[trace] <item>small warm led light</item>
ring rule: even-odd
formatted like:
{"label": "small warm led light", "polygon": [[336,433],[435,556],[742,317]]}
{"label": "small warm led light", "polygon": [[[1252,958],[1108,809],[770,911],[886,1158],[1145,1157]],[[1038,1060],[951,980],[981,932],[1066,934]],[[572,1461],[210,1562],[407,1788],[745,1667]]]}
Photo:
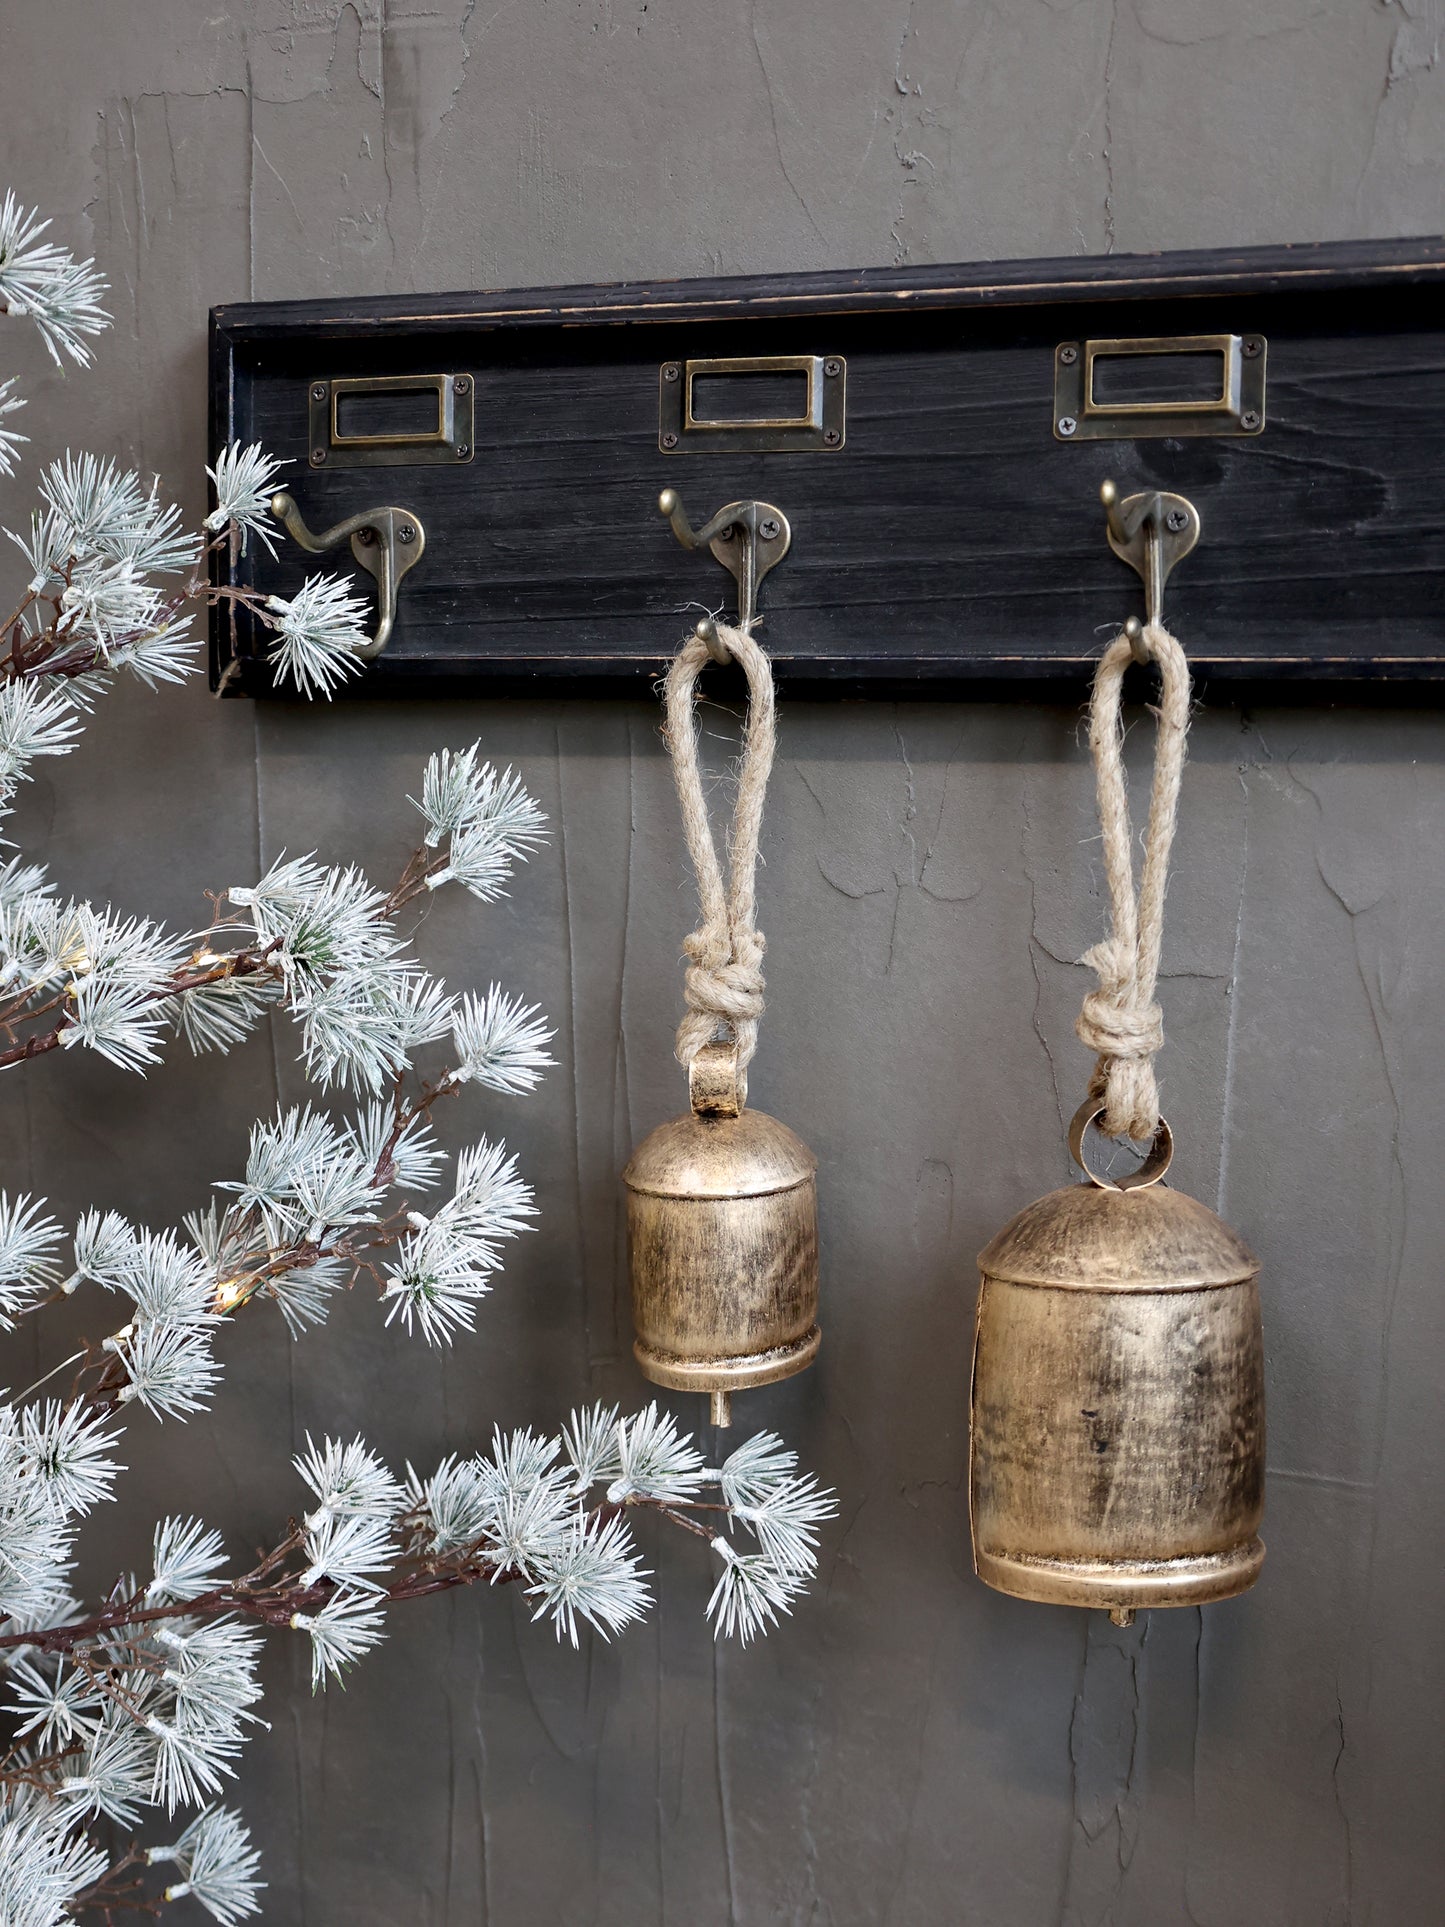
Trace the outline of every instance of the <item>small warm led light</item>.
{"label": "small warm led light", "polygon": [[220,1313],[228,1312],[241,1302],[246,1294],[246,1279],[239,1277],[233,1277],[219,1283],[215,1294],[214,1307]]}

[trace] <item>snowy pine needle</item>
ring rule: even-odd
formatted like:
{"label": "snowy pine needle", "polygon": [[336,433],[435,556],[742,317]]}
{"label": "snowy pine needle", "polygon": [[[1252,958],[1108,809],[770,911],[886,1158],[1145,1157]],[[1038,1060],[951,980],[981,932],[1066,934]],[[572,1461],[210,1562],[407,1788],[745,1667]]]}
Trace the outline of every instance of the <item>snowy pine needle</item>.
{"label": "snowy pine needle", "polygon": [[355,1514],[342,1517],[322,1512],[316,1525],[307,1524],[302,1533],[303,1552],[309,1563],[298,1581],[305,1588],[313,1587],[324,1579],[340,1587],[379,1593],[385,1590],[378,1577],[393,1563],[396,1553],[388,1521]]}
{"label": "snowy pine needle", "polygon": [[544,1047],[556,1035],[539,1016],[538,1006],[525,1004],[519,996],[507,996],[496,983],[491,985],[483,998],[470,993],[462,998],[454,1013],[452,1030],[457,1066],[455,1074],[459,1082],[475,1080],[486,1087],[508,1093],[532,1090],[539,1080],[542,1071],[556,1062]]}
{"label": "snowy pine needle", "polygon": [[724,1462],[717,1475],[725,1499],[729,1505],[736,1506],[759,1503],[797,1471],[798,1457],[775,1433],[764,1431],[742,1442]]}
{"label": "snowy pine needle", "polygon": [[147,1604],[169,1604],[194,1599],[219,1584],[225,1557],[220,1533],[207,1529],[199,1519],[166,1518],[156,1527],[153,1551],[153,1577],[144,1591]]}
{"label": "snowy pine needle", "polygon": [[599,1480],[614,1476],[619,1466],[617,1433],[619,1413],[617,1406],[595,1406],[573,1410],[561,1434],[562,1449],[576,1474],[576,1492],[583,1495]]}
{"label": "snowy pine needle", "polygon": [[63,1235],[59,1225],[43,1215],[42,1202],[23,1194],[13,1199],[0,1192],[0,1330],[10,1330],[19,1317],[50,1290],[61,1273],[53,1255]]}
{"label": "snowy pine needle", "polygon": [[578,1647],[578,1621],[585,1621],[607,1637],[645,1615],[652,1602],[639,1557],[620,1516],[601,1526],[581,1515],[574,1516],[559,1544],[540,1559],[537,1579],[527,1587],[528,1596],[538,1601],[534,1619],[551,1616],[559,1641],[565,1632],[574,1648]]}
{"label": "snowy pine needle", "polygon": [[95,1846],[84,1832],[77,1830],[80,1811],[60,1801],[41,1801],[24,1806],[0,1807],[0,1918],[11,1927],[63,1927],[71,1920],[66,1905],[72,1897],[95,1883],[107,1871],[110,1855]]}
{"label": "snowy pine needle", "polygon": [[483,902],[496,898],[514,865],[545,839],[545,817],[511,768],[499,775],[490,764],[478,764],[479,743],[462,752],[440,751],[429,760],[424,775],[422,798],[417,805],[427,819],[426,845],[430,848],[447,841],[445,862],[427,876],[427,888],[434,890],[455,879]]}
{"label": "snowy pine needle", "polygon": [[45,688],[39,681],[10,681],[0,682],[0,811],[7,805],[17,785],[30,777],[29,765],[38,758],[65,755],[72,750],[83,725],[63,691]]}
{"label": "snowy pine needle", "polygon": [[706,1479],[702,1457],[690,1440],[679,1434],[675,1420],[653,1402],[632,1418],[619,1423],[616,1442],[618,1474],[606,1492],[609,1502],[616,1504],[635,1498],[665,1501],[683,1499],[696,1493]]}
{"label": "snowy pine needle", "polygon": [[265,603],[278,633],[269,653],[281,676],[294,683],[306,697],[330,697],[333,690],[362,667],[357,652],[367,644],[369,612],[366,602],[351,594],[345,581],[317,574],[307,578],[295,596],[289,600],[272,594]]}
{"label": "snowy pine needle", "polygon": [[804,1590],[801,1575],[781,1570],[766,1552],[738,1554],[725,1538],[718,1536],[711,1542],[722,1561],[722,1568],[706,1609],[719,1637],[736,1637],[745,1645],[778,1622],[778,1615],[790,1613],[793,1600]]}
{"label": "snowy pine needle", "polygon": [[289,1622],[292,1628],[307,1633],[311,1642],[313,1691],[319,1690],[329,1676],[340,1679],[344,1670],[374,1648],[384,1637],[384,1612],[370,1601],[370,1596],[338,1591],[314,1614],[295,1612]]}
{"label": "snowy pine needle", "polygon": [[8,192],[0,206],[0,305],[12,315],[32,318],[58,367],[63,349],[78,365],[88,365],[92,356],[82,337],[94,337],[109,324],[111,317],[98,305],[107,288],[90,259],[78,262],[67,249],[41,238],[51,225],[34,210],[26,211],[13,192]]}
{"label": "snowy pine needle", "polygon": [[127,1370],[128,1380],[117,1396],[122,1403],[138,1400],[157,1417],[182,1418],[205,1407],[221,1374],[210,1352],[207,1336],[198,1331],[155,1324],[132,1326],[104,1341],[104,1349],[115,1352]]}
{"label": "snowy pine needle", "polygon": [[318,1447],[307,1434],[306,1453],[296,1456],[292,1463],[317,1500],[317,1507],[305,1520],[307,1528],[319,1528],[327,1518],[387,1520],[400,1506],[403,1491],[382,1460],[366,1446],[359,1436],[348,1444],[327,1437]]}
{"label": "snowy pine needle", "polygon": [[216,506],[202,524],[211,533],[232,525],[241,532],[243,546],[245,538],[254,533],[272,556],[276,553],[276,533],[271,521],[270,502],[279,472],[288,464],[267,454],[259,442],[246,447],[234,441],[219,453],[215,467],[205,469],[215,489]]}
{"label": "snowy pine needle", "polygon": [[211,1806],[202,1811],[173,1845],[151,1848],[145,1857],[150,1864],[174,1862],[181,1876],[166,1887],[164,1897],[168,1903],[191,1895],[224,1927],[235,1927],[235,1923],[260,1913],[257,1894],[266,1884],[258,1879],[259,1857],[251,1845],[250,1833],[235,1812]]}
{"label": "snowy pine needle", "polygon": [[54,1399],[25,1407],[21,1412],[20,1443],[24,1454],[45,1489],[58,1519],[87,1512],[100,1502],[113,1497],[112,1486],[121,1467],[106,1455],[117,1442],[120,1433],[106,1428],[107,1413],[91,1410],[77,1400],[67,1404]]}
{"label": "snowy pine needle", "polygon": [[408,1215],[413,1229],[400,1245],[396,1259],[386,1269],[387,1283],[382,1296],[391,1302],[386,1324],[398,1317],[409,1332],[415,1324],[429,1343],[450,1343],[457,1331],[474,1328],[476,1302],[490,1290],[490,1278],[500,1264],[500,1244],[520,1232],[534,1213],[532,1189],[517,1176],[515,1159],[485,1140],[458,1156],[455,1193],[430,1216],[414,1211]]}
{"label": "snowy pine needle", "polygon": [[15,474],[19,449],[29,439],[15,428],[5,426],[5,417],[18,411],[26,405],[25,398],[14,393],[14,377],[0,382],[0,478]]}

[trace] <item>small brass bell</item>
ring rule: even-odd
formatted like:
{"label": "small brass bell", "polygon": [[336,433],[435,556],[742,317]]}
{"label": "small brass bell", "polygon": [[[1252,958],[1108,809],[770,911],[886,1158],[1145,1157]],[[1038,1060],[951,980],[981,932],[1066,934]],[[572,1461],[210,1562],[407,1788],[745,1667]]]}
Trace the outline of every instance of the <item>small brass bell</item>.
{"label": "small brass bell", "polygon": [[710,1395],[714,1423],[727,1424],[732,1391],[772,1383],[805,1369],[817,1352],[818,1249],[815,1159],[799,1138],[779,1120],[746,1107],[746,1088],[730,1043],[712,1043],[701,1049],[689,1067],[691,1110],[658,1126],[637,1146],[624,1172],[636,1358],[645,1376],[659,1385]]}
{"label": "small brass bell", "polygon": [[[1252,1586],[1263,1562],[1264,1383],[1257,1261],[1236,1234],[1206,1206],[1157,1182],[1169,1153],[1167,1126],[1162,1126],[1153,1156],[1122,1188],[1095,1179],[1051,1193],[1021,1212],[983,1250],[973,1375],[970,1507],[976,1572],[990,1587],[1030,1600],[1106,1609],[1122,1624],[1139,1608],[1198,1604],[1232,1596]],[[1081,1163],[1083,1132],[1103,1107],[1091,1100],[1074,1119],[1071,1148]]]}
{"label": "small brass bell", "polygon": [[[786,552],[786,519],[767,503],[732,504],[701,532],[690,529],[674,491],[666,491],[660,504],[688,548],[721,529],[740,574],[743,621],[738,628],[710,619],[683,643],[665,678],[666,735],[702,911],[701,926],[684,940],[686,1012],[677,1031],[676,1057],[688,1070],[690,1111],[657,1127],[635,1150],[624,1171],[636,1359],[652,1382],[709,1396],[713,1424],[728,1425],[732,1391],[777,1382],[806,1368],[817,1353],[818,1245],[815,1158],[791,1130],[766,1114],[747,1110],[747,1073],[763,1008],[763,937],[756,924],[755,882],[764,799],[775,744],[775,696],[769,659],[750,631],[757,568]],[[699,766],[695,711],[699,675],[717,657],[741,666],[750,690],[726,882],[711,829]],[[776,554],[759,545],[782,541]]]}

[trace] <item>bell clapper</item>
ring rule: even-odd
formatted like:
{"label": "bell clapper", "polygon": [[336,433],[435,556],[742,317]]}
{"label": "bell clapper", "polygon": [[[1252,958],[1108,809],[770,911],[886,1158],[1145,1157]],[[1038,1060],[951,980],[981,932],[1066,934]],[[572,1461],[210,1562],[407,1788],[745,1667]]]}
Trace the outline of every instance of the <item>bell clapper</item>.
{"label": "bell clapper", "polygon": [[710,1393],[710,1422],[716,1428],[722,1429],[730,1427],[732,1422],[730,1393],[725,1390],[715,1390]]}

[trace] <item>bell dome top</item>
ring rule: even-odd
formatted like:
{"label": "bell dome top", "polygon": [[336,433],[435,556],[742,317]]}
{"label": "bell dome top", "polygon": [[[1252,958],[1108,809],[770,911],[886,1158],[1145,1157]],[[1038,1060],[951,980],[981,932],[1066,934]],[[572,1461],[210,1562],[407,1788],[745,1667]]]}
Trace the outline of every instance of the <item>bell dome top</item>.
{"label": "bell dome top", "polygon": [[1052,1192],[1025,1208],[990,1241],[978,1258],[981,1273],[1003,1282],[1085,1290],[1152,1291],[1203,1288],[1237,1283],[1258,1274],[1259,1262],[1240,1237],[1206,1205],[1161,1184],[1122,1192],[1087,1182]]}
{"label": "bell dome top", "polygon": [[745,1110],[735,1117],[685,1113],[660,1125],[637,1146],[623,1173],[624,1183],[633,1191],[671,1197],[707,1199],[765,1195],[791,1189],[813,1177],[817,1160],[794,1132],[775,1118],[759,1111]]}

